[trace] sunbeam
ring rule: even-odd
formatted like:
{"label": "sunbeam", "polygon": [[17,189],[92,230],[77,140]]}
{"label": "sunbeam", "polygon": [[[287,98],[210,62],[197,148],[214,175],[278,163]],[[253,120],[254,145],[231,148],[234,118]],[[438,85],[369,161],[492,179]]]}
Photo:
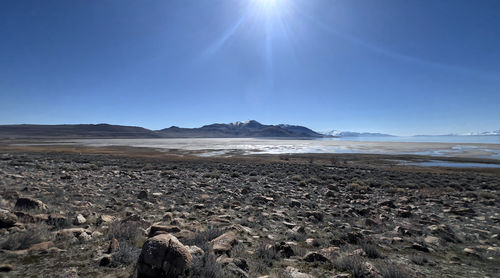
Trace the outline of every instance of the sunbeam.
{"label": "sunbeam", "polygon": [[[273,41],[277,39],[285,39],[284,45],[291,48],[293,43],[290,41],[292,36],[291,31],[287,26],[291,16],[292,3],[287,0],[249,0],[241,17],[232,25],[227,28],[205,51],[205,56],[209,57],[219,52],[230,39],[247,26],[254,30],[262,30],[263,42],[261,47],[263,56],[265,59],[265,69],[266,79],[269,86],[273,87],[273,73],[274,63],[273,59],[274,45]],[[290,58],[295,61],[295,56]],[[289,52],[294,53],[293,49]]]}

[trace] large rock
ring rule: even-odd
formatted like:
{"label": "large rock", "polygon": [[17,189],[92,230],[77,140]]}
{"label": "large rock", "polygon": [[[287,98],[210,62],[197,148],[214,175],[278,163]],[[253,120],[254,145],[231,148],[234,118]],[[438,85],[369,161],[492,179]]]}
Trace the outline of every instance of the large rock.
{"label": "large rock", "polygon": [[211,241],[212,246],[212,250],[213,250],[215,254],[225,254],[223,253],[229,254],[233,247],[237,242],[236,235],[232,232],[227,232],[216,238]]}
{"label": "large rock", "polygon": [[340,248],[338,247],[331,247],[327,248],[324,248],[320,250],[316,251],[308,252],[302,259],[308,262],[334,262],[339,256],[340,252]]}
{"label": "large rock", "polygon": [[169,234],[162,234],[149,238],[144,244],[138,261],[137,270],[138,277],[177,277],[183,274],[186,270],[190,268],[192,264],[192,257],[187,247],[182,244],[177,238]]}
{"label": "large rock", "polygon": [[30,197],[21,197],[16,201],[15,208],[15,209],[20,210],[47,210],[47,206],[41,201]]}
{"label": "large rock", "polygon": [[6,210],[0,209],[0,228],[9,228],[13,226],[17,221],[17,216],[14,214],[13,214]]}

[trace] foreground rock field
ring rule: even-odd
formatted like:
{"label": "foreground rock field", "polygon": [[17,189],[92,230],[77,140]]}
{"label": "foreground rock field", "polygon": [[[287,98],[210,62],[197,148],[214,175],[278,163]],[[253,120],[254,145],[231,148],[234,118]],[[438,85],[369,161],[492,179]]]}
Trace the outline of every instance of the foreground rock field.
{"label": "foreground rock field", "polygon": [[324,160],[307,157],[211,158],[176,157],[152,158],[70,152],[9,152],[0,152],[0,277],[296,277],[500,277],[500,171],[420,168],[365,161],[358,156],[332,156]]}

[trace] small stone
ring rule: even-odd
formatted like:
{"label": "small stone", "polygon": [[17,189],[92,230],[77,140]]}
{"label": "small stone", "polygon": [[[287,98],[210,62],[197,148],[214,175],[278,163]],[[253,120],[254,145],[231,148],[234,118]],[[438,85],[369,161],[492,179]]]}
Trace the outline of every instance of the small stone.
{"label": "small stone", "polygon": [[109,254],[117,252],[119,249],[119,243],[117,239],[116,238],[112,238],[109,243],[108,245],[107,252]]}
{"label": "small stone", "polygon": [[289,204],[290,207],[299,207],[299,209],[302,205],[300,201],[293,199],[292,199]]}
{"label": "small stone", "polygon": [[86,219],[82,214],[78,214],[74,220],[73,223],[75,225],[80,225],[85,224],[87,220]]}
{"label": "small stone", "polygon": [[479,257],[479,254],[474,250],[470,248],[464,248],[464,250],[463,250],[466,254],[471,255],[478,257]]}
{"label": "small stone", "polygon": [[110,255],[106,255],[102,257],[99,262],[99,266],[107,266],[111,264],[112,260],[112,256]]}
{"label": "small stone", "polygon": [[142,191],[141,190],[137,196],[138,199],[146,199],[148,198],[148,194],[147,191],[143,190]]}
{"label": "small stone", "polygon": [[98,219],[97,224],[98,222],[98,226],[99,225],[103,223],[110,223],[115,221],[116,219],[116,218],[110,215],[101,215]]}
{"label": "small stone", "polygon": [[327,258],[323,255],[317,252],[308,252],[303,258],[304,261],[309,262],[327,262],[330,260]]}
{"label": "small stone", "polygon": [[432,236],[428,236],[424,238],[424,242],[427,244],[439,245],[440,239],[437,237]]}
{"label": "small stone", "polygon": [[413,249],[424,252],[429,252],[429,249],[425,246],[422,245],[418,243],[413,243],[412,246]]}
{"label": "small stone", "polygon": [[317,247],[320,245],[317,239],[313,238],[307,238],[305,242],[306,242],[307,245]]}
{"label": "small stone", "polygon": [[81,233],[80,233],[77,237],[80,242],[87,242],[92,240],[92,236],[89,234],[85,232]]}
{"label": "small stone", "polygon": [[221,254],[228,253],[232,250],[232,248],[237,242],[235,234],[232,232],[228,232],[216,238],[211,241],[212,246],[212,250],[217,254]]}

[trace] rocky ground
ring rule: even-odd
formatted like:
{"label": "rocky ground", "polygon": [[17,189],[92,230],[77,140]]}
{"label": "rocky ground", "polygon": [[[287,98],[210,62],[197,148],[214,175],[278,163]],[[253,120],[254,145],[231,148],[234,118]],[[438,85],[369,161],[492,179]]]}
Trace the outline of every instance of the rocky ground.
{"label": "rocky ground", "polygon": [[17,151],[0,151],[0,277],[145,277],[158,275],[189,277],[500,277],[500,170],[479,170],[436,169],[395,165],[375,156],[348,155],[327,157],[281,156],[234,158],[150,157],[129,155],[101,154],[73,150],[69,152],[25,152]]}

